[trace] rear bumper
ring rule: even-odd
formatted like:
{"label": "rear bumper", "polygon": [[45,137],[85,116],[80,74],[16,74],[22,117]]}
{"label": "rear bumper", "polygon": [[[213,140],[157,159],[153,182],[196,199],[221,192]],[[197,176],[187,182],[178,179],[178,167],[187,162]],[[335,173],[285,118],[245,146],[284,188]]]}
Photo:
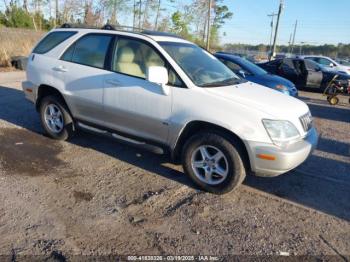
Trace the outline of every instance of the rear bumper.
{"label": "rear bumper", "polygon": [[[316,129],[312,128],[304,139],[293,144],[285,148],[281,148],[273,144],[269,144],[256,142],[247,142],[248,146],[248,151],[250,159],[251,167],[252,171],[258,176],[265,176],[270,177],[279,175],[287,172],[295,168],[305,161],[312,152],[316,147],[318,142],[318,135]],[[275,160],[268,160],[257,157],[260,154],[265,154],[275,156]]]}
{"label": "rear bumper", "polygon": [[29,81],[23,81],[22,84],[22,88],[26,98],[27,99],[33,103],[37,102],[36,101],[37,95],[37,89],[38,87],[31,82]]}

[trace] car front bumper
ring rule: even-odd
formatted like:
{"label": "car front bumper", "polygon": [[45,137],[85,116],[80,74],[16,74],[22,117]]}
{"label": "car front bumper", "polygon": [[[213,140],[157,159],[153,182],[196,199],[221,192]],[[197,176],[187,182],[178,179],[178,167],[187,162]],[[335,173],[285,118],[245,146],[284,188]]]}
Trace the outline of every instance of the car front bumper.
{"label": "car front bumper", "polygon": [[[305,138],[284,148],[281,148],[273,144],[262,143],[256,142],[247,142],[248,152],[252,171],[258,176],[273,177],[287,172],[295,168],[305,161],[312,152],[316,147],[318,142],[318,135],[316,129],[312,128],[308,133]],[[274,160],[261,159],[258,156],[263,154],[264,155],[274,156]]]}

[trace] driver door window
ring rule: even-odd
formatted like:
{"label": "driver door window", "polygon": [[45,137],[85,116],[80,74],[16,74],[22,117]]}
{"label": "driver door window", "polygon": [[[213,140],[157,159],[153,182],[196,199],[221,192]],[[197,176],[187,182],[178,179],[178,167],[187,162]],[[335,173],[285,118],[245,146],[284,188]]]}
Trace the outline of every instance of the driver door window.
{"label": "driver door window", "polygon": [[[111,68],[112,68],[112,71],[144,79],[146,79],[147,72],[149,67],[153,66],[157,66],[166,67],[166,63],[154,49],[148,45],[142,42],[136,40],[130,39],[122,39],[118,40],[114,49]],[[178,86],[182,86],[182,83],[174,71],[170,69],[169,72],[169,85]]]}

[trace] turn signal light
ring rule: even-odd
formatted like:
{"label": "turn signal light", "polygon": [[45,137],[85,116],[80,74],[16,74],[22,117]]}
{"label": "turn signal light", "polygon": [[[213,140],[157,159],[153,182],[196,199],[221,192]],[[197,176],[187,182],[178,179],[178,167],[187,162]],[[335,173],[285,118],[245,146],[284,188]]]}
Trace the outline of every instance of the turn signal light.
{"label": "turn signal light", "polygon": [[271,160],[272,161],[276,159],[276,157],[272,155],[266,154],[257,154],[257,157],[261,159],[267,160]]}

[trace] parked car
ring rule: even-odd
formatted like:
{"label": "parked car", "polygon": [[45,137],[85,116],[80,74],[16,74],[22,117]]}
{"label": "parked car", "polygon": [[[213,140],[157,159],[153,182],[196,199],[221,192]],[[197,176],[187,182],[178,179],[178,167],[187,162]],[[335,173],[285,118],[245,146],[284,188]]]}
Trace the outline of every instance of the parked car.
{"label": "parked car", "polygon": [[350,75],[350,65],[345,65],[338,62],[328,57],[322,56],[302,56],[298,58],[301,58],[308,59],[313,61],[319,64],[329,71],[337,72]]}
{"label": "parked car", "polygon": [[110,134],[131,142],[153,144],[169,152],[175,162],[181,161],[185,171],[196,184],[203,189],[215,193],[224,193],[236,188],[244,179],[248,171],[263,176],[274,176],[287,172],[305,161],[317,144],[318,136],[308,107],[304,102],[272,90],[241,79],[215,57],[196,45],[176,36],[163,33],[146,31],[136,33],[115,30],[110,26],[99,29],[87,29],[75,28],[65,25],[65,28],[55,29],[49,32],[36,46],[30,55],[27,67],[27,80],[21,83],[26,97],[33,102],[40,115],[42,126],[49,137],[59,140],[66,140],[72,137],[78,128],[87,129],[94,132]]}
{"label": "parked car", "polygon": [[321,66],[311,60],[298,58],[288,58],[284,59],[277,59],[266,63],[258,64],[261,67],[272,74],[276,74],[289,80],[295,84],[298,89],[309,88],[314,90],[323,91],[336,75],[338,76],[337,79],[342,81],[343,85],[347,88],[350,84],[350,76],[345,74],[338,73],[329,71],[325,69]]}
{"label": "parked car", "polygon": [[227,53],[219,52],[214,55],[227,66],[236,74],[249,81],[265,86],[283,93],[289,95],[296,97],[299,94],[294,84],[290,81],[284,78],[269,73],[260,67],[251,62],[237,56]]}
{"label": "parked car", "polygon": [[344,66],[346,66],[350,67],[350,61],[345,59],[337,59],[336,61],[340,64]]}

